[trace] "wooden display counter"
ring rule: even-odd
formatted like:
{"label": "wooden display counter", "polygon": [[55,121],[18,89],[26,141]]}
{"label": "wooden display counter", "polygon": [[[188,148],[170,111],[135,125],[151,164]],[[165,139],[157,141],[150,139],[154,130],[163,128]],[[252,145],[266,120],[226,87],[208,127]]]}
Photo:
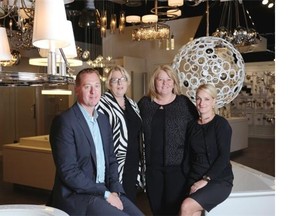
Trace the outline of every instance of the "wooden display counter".
{"label": "wooden display counter", "polygon": [[20,138],[20,142],[15,144],[7,144],[3,146],[3,180],[7,182],[38,188],[44,189],[51,190],[53,186],[55,173],[55,167],[51,151],[50,142],[49,144],[48,136],[37,136],[35,137],[30,137]]}
{"label": "wooden display counter", "polygon": [[[48,135],[43,136],[27,137],[20,138],[19,143],[13,144],[7,144],[3,146],[3,180],[7,182],[38,188],[51,190],[53,186],[54,179],[55,173],[55,167],[52,154],[50,145]],[[237,151],[248,147],[248,123],[246,118],[227,118],[233,130],[232,135],[231,152]]]}

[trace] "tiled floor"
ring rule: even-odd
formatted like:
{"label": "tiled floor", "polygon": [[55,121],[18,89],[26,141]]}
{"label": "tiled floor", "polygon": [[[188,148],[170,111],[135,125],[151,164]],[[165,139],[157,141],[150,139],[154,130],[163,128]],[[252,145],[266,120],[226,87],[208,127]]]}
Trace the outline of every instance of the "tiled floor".
{"label": "tiled floor", "polygon": [[[232,160],[270,175],[275,176],[275,139],[262,139],[250,138],[249,141],[248,148],[239,152],[233,153],[231,155],[231,160]],[[1,169],[0,178],[0,204],[45,204],[47,199],[49,195],[49,191],[42,190],[25,187],[21,186],[17,186],[7,182],[3,182],[2,173],[2,157],[0,157],[0,171]],[[142,211],[147,215],[151,215],[147,198],[145,193],[139,193],[137,204]]]}

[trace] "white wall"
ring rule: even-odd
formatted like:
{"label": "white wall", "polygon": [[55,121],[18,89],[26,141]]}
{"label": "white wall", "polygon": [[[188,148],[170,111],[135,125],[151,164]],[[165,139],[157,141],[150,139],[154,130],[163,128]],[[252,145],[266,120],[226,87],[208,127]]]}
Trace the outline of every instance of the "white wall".
{"label": "white wall", "polygon": [[142,58],[146,59],[146,68],[148,75],[152,73],[154,69],[157,65],[166,63],[170,64],[173,60],[179,49],[185,44],[189,42],[190,38],[193,38],[197,30],[200,23],[202,16],[197,17],[178,19],[166,22],[170,27],[170,31],[174,34],[175,42],[175,49],[167,51],[167,50],[163,48],[159,48],[159,43],[157,40],[147,41],[132,41],[132,30],[137,26],[132,26],[126,27],[124,33],[122,34],[117,33],[113,34],[108,33],[106,37],[107,38],[103,38],[103,56],[112,56],[114,59],[123,57],[124,56],[128,56]]}

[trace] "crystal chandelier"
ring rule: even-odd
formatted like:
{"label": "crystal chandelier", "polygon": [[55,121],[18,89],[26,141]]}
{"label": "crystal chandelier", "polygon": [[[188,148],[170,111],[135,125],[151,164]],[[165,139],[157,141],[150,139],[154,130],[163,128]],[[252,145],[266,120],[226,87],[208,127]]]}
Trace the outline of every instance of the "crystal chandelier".
{"label": "crystal chandelier", "polygon": [[[0,74],[0,86],[28,86],[49,84],[54,86],[70,84],[74,84],[74,78],[70,74],[66,74],[67,65],[67,60],[62,49],[70,45],[70,34],[73,34],[72,28],[72,24],[67,21],[64,5],[65,1],[53,0],[39,0],[35,2],[35,15],[33,11],[33,31],[31,38],[34,46],[43,49],[49,49],[47,68],[47,73],[19,72],[10,72],[2,71]],[[56,49],[60,49],[64,62],[63,73],[58,73],[56,63]],[[9,2],[5,1],[6,5],[3,17],[5,18],[12,15],[13,11],[12,8],[17,6],[18,1],[14,0],[13,4],[10,9]],[[25,0],[21,0],[21,4],[23,4]],[[50,13],[54,10],[54,14]],[[1,8],[3,5],[1,1]],[[34,4],[34,1],[30,2]]]}
{"label": "crystal chandelier", "polygon": [[99,71],[100,75],[100,78],[104,83],[107,77],[106,76],[110,69],[114,64],[114,63],[111,56],[103,57],[102,55],[98,55],[94,60],[88,60],[86,63],[92,67],[95,68]]}
{"label": "crystal chandelier", "polygon": [[[23,49],[29,49],[34,48],[32,41],[34,18],[35,4],[35,0],[0,0],[0,20],[3,20],[4,24],[7,29],[7,34],[11,48],[16,50]],[[63,3],[66,4],[73,2],[75,0],[64,0]]]}
{"label": "crystal chandelier", "polygon": [[[100,34],[102,38],[106,37],[108,26],[109,23],[110,29],[110,33],[113,34],[116,32],[117,24],[117,16],[114,12],[114,5],[113,5],[107,1],[103,0],[101,1],[87,0],[83,0],[84,6],[85,7],[81,10],[80,14],[76,14],[77,16],[80,15],[79,17],[78,26],[85,29],[93,30],[100,29]],[[124,11],[120,11],[118,23],[119,31],[119,33],[123,33],[125,28],[125,13]],[[69,16],[73,16],[75,15],[69,13],[69,10],[67,10]],[[100,10],[101,6],[103,8]]]}
{"label": "crystal chandelier", "polygon": [[132,31],[132,40],[136,41],[147,40],[157,40],[168,39],[170,36],[170,27],[167,25],[163,23],[154,23],[156,24],[150,23],[152,24],[145,24],[140,26]]}
{"label": "crystal chandelier", "polygon": [[20,49],[18,48],[27,49],[34,48],[32,41],[33,24],[34,14],[34,0],[11,0],[7,1],[0,1],[0,19],[3,19],[5,24],[7,28],[7,33],[10,43],[12,49]]}
{"label": "crystal chandelier", "polygon": [[141,17],[137,15],[131,15],[126,17],[126,22],[135,25],[140,23],[140,25],[135,28],[132,32],[132,41],[153,40],[167,40],[171,39],[170,28],[168,25],[163,23],[165,21],[177,18],[181,15],[181,10],[178,8],[183,5],[184,1],[182,0],[169,0],[167,5],[158,5],[158,0],[155,0],[154,7],[150,10],[151,14],[148,14]]}

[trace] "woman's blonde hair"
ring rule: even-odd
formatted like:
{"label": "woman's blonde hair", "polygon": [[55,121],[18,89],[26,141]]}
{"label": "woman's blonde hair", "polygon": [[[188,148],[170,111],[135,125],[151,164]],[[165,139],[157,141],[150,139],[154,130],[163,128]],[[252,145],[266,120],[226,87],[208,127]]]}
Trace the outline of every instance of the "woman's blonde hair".
{"label": "woman's blonde hair", "polygon": [[106,78],[105,84],[106,88],[110,90],[110,82],[112,77],[112,73],[116,71],[119,71],[122,75],[122,76],[126,77],[128,85],[129,86],[131,82],[131,78],[129,74],[125,68],[121,66],[117,65],[113,67],[109,70],[109,71],[107,75],[107,80]]}
{"label": "woman's blonde hair", "polygon": [[179,84],[179,80],[177,75],[174,71],[172,67],[169,65],[159,65],[154,71],[150,79],[148,87],[148,94],[147,94],[152,100],[158,97],[158,93],[155,86],[155,84],[156,80],[161,71],[162,71],[166,72],[169,77],[173,80],[174,84],[174,86],[172,92],[177,95],[180,95],[181,93],[180,85]]}

